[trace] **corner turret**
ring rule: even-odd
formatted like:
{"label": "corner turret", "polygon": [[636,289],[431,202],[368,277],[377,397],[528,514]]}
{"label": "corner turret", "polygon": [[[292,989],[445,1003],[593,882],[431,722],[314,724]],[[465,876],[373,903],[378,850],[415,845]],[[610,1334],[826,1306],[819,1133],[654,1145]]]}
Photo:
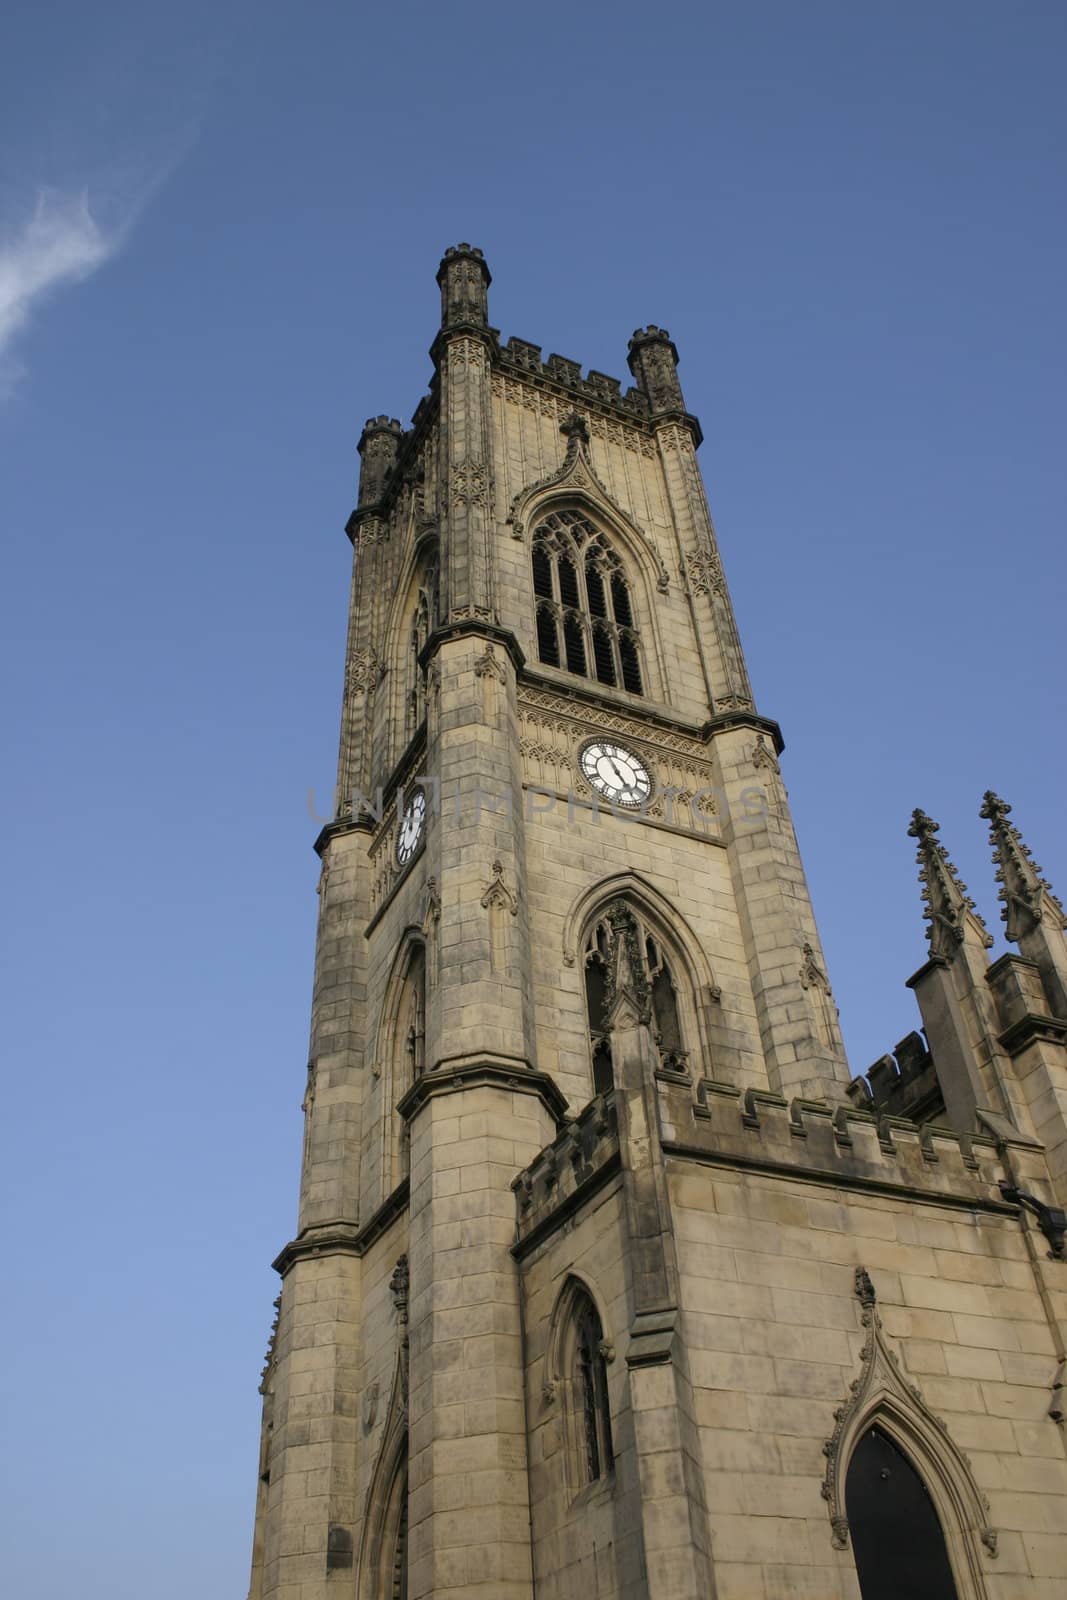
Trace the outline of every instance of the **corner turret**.
{"label": "corner turret", "polygon": [[679,360],[678,352],[667,330],[650,324],[647,328],[635,330],[628,347],[628,364],[637,384],[647,397],[652,416],[665,412],[685,412],[685,405],[677,372]]}
{"label": "corner turret", "polygon": [[436,280],[441,290],[441,330],[461,328],[488,330],[488,288],[491,282],[491,275],[481,250],[466,243],[446,249],[439,267]]}
{"label": "corner turret", "polygon": [[367,421],[357,446],[361,461],[358,504],[361,509],[380,503],[386,482],[396,463],[403,434],[401,423],[396,419],[381,415]]}

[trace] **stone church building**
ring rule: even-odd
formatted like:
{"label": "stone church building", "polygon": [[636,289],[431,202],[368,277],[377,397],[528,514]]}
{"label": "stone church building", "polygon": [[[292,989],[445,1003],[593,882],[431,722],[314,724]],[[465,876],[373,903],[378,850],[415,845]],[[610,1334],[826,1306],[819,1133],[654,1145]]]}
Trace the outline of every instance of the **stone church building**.
{"label": "stone church building", "polygon": [[779,728],[755,704],[696,459],[701,427],[686,408],[669,333],[652,325],[629,340],[630,386],[490,327],[483,253],[463,244],[444,254],[432,384],[408,427],[380,415],[362,432],[336,813],[319,837],[320,905],[297,1232],[275,1261],[282,1284],[267,1366],[250,1600],[1050,1600],[1067,1595],[1067,1462],[1063,1424],[1067,1281],[1067,957],[1063,912],[999,797],[983,800],[1011,952],[990,963],[990,938],[927,815],[913,814],[929,945],[911,979],[923,1028],[852,1080],[781,774]]}

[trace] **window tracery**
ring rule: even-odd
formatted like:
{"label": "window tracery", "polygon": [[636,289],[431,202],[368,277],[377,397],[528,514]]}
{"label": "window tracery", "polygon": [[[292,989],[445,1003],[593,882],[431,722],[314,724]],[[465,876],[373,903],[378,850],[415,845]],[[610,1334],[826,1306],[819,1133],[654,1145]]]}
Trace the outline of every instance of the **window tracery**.
{"label": "window tracery", "polygon": [[631,978],[639,990],[642,1001],[647,1003],[652,1034],[663,1070],[687,1072],[689,1054],[683,1035],[677,983],[662,939],[634,909],[619,901],[607,908],[589,929],[584,952],[584,976],[592,1063],[594,1094],[605,1092],[614,1086],[608,1021],[617,980],[618,940],[626,938]]}
{"label": "window tracery", "polygon": [[622,563],[603,534],[579,511],[563,509],[545,515],[533,532],[532,563],[539,659],[544,663],[637,694],[643,693],[640,645],[629,588]]}

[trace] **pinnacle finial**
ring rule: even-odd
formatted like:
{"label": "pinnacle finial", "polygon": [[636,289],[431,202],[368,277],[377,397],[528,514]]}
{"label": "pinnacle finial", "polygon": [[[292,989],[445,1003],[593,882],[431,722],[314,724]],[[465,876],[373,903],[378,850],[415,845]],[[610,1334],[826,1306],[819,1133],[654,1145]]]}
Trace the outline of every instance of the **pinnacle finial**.
{"label": "pinnacle finial", "polygon": [[561,425],[559,430],[568,440],[588,445],[590,440],[589,429],[586,419],[576,411],[572,410]]}
{"label": "pinnacle finial", "polygon": [[1004,922],[1008,939],[1014,942],[1039,925],[1046,909],[1062,930],[1067,924],[1064,908],[1052,891],[1015,825],[1009,821],[1011,806],[989,789],[984,796],[979,815],[990,823],[989,841],[992,846]]}
{"label": "pinnacle finial", "polygon": [[984,947],[988,948],[993,942],[944,846],[937,837],[939,825],[920,809],[915,808],[907,833],[917,841],[917,855],[930,954],[951,960],[966,938],[968,916],[976,923]]}
{"label": "pinnacle finial", "polygon": [[637,924],[632,912],[626,902],[620,900],[612,903],[607,909],[606,916],[610,930],[610,951],[606,991],[606,1003],[609,1016],[613,1014],[616,1001],[623,995],[628,995],[639,1020],[648,1022],[651,1014],[651,996],[645,969],[640,957]]}

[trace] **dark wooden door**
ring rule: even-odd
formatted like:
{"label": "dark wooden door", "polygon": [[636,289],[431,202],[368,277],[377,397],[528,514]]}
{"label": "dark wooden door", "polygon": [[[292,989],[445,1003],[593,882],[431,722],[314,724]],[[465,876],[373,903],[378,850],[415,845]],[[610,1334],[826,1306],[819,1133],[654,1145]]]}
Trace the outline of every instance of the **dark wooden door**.
{"label": "dark wooden door", "polygon": [[863,1600],[958,1600],[942,1530],[934,1504],[920,1476],[902,1451],[876,1426],[866,1431],[853,1452],[846,1480],[846,1510]]}

